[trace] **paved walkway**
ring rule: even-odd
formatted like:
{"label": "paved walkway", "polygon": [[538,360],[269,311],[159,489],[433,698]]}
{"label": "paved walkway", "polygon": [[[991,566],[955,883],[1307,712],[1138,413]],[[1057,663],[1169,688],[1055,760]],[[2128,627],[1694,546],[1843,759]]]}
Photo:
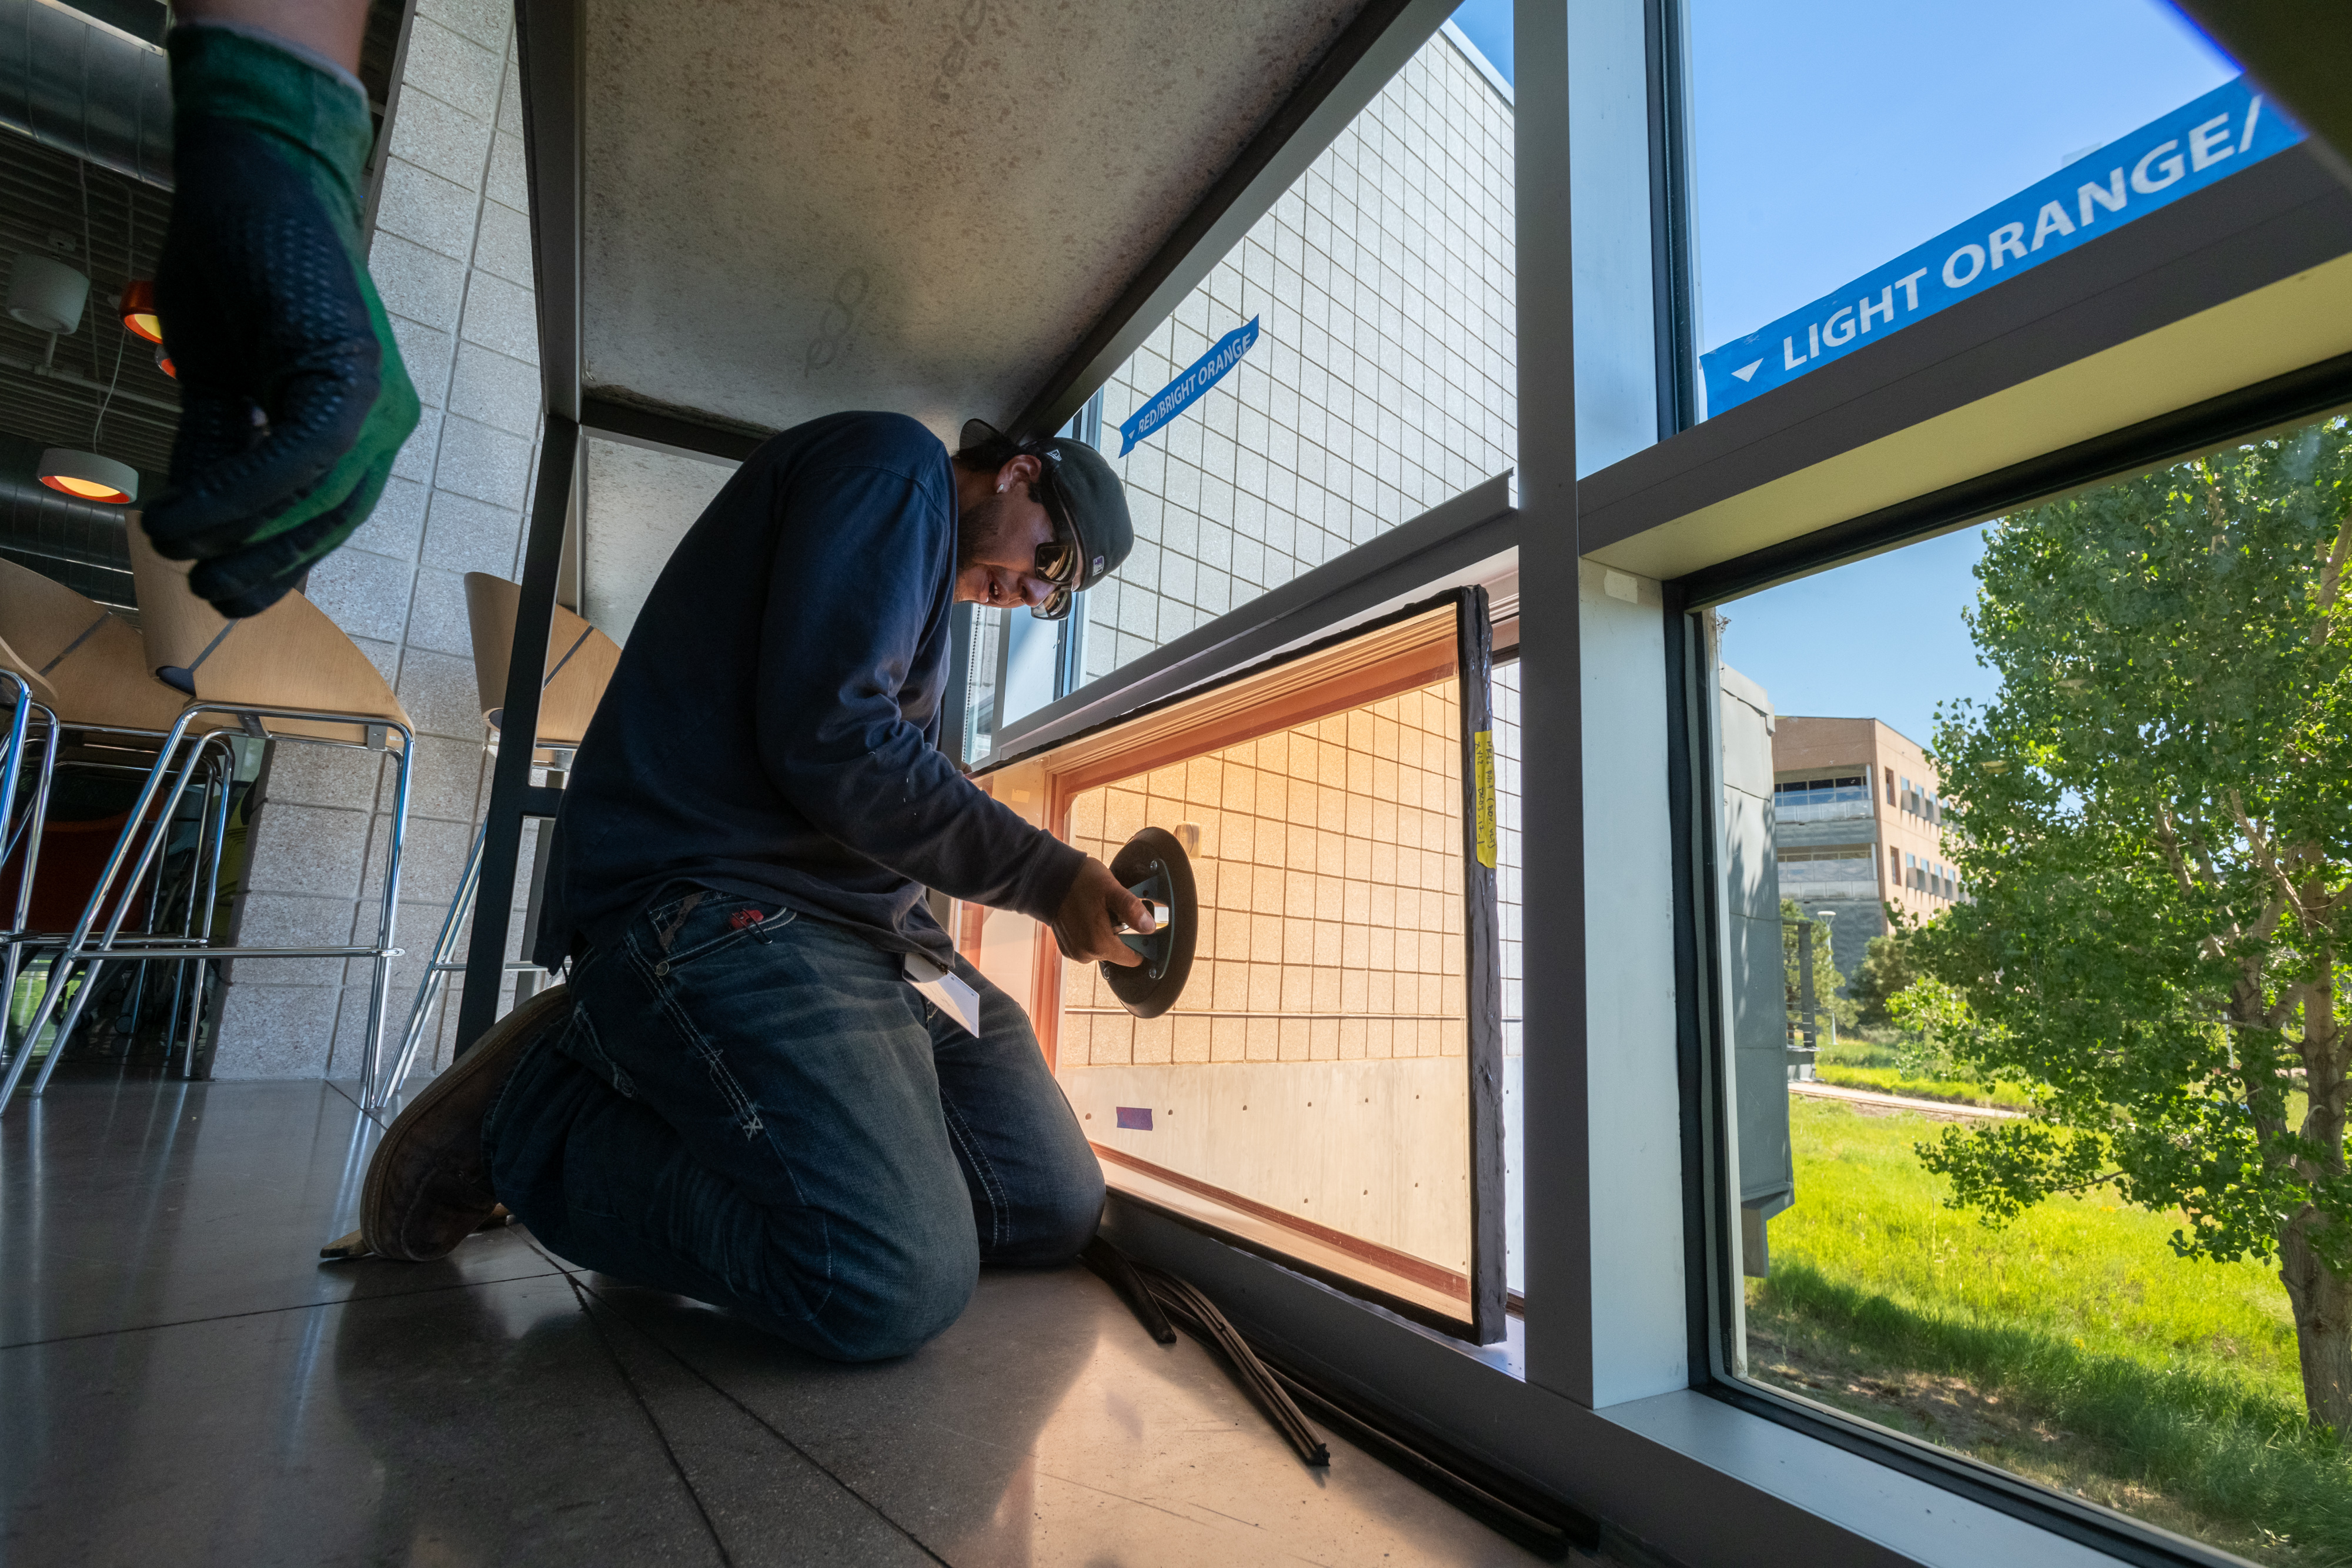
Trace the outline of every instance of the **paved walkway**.
{"label": "paved walkway", "polygon": [[1967,1104],[1903,1096],[1817,1081],[1791,1081],[1789,1086],[1791,1093],[1879,1108],[1910,1111],[1943,1119],[1966,1120],[2021,1119],[2028,1113],[2015,1109]]}

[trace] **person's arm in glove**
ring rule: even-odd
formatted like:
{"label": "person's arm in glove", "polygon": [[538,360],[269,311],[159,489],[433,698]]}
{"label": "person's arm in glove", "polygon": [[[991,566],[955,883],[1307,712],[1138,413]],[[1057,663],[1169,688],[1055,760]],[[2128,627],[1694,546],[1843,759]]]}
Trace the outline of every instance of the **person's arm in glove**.
{"label": "person's arm in glove", "polygon": [[365,5],[265,0],[185,4],[167,44],[173,88],[175,185],[170,227],[157,279],[158,312],[184,404],[164,493],[145,510],[142,522],[161,555],[194,561],[192,588],[229,617],[256,614],[278,600],[365,520],[380,496],[397,452],[417,423],[419,405],[368,272],[361,229],[364,163],[372,134],[366,95],[353,74]]}

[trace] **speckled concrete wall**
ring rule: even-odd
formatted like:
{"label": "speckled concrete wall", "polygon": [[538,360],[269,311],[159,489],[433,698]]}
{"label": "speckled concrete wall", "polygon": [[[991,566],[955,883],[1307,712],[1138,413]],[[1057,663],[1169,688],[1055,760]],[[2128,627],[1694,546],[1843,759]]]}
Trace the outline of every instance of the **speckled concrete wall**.
{"label": "speckled concrete wall", "polygon": [[[488,778],[461,580],[469,570],[516,576],[522,515],[538,452],[541,404],[511,7],[496,0],[419,0],[392,108],[391,144],[375,204],[371,267],[425,409],[374,517],[312,574],[308,592],[385,673],[419,730],[402,881],[399,938],[411,956],[395,964],[386,1033],[395,1038],[466,854]],[[241,940],[257,944],[333,944],[362,939],[373,929],[393,803],[392,770],[360,754],[285,744],[276,747],[255,846]],[[236,966],[227,993],[214,1073],[220,1078],[355,1076],[363,1042],[369,965],[328,960],[271,960]],[[438,1017],[429,1066],[446,1053]]]}

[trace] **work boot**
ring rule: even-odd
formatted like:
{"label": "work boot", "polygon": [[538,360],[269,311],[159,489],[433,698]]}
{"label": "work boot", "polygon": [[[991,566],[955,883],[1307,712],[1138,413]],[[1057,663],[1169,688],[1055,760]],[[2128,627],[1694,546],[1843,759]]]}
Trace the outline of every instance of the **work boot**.
{"label": "work boot", "polygon": [[567,1022],[573,1008],[568,986],[558,984],[535,995],[498,1022],[467,1051],[425,1087],[394,1121],[371,1161],[362,1198],[361,1232],[368,1250],[387,1258],[420,1261],[443,1258],[492,1218],[498,1207],[482,1139],[484,1115],[526,1048]]}

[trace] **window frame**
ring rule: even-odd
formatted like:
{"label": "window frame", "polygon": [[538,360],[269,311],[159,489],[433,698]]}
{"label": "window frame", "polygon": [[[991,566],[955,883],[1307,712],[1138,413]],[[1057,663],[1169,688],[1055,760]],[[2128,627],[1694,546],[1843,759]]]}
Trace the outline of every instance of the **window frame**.
{"label": "window frame", "polygon": [[[1681,429],[1672,406],[1687,392],[1687,217],[1678,215],[1683,59],[1676,0],[1638,0],[1650,120],[1659,441],[1578,479],[1569,159],[1570,8],[1559,0],[1519,0],[1517,16],[1520,466],[1031,715],[998,737],[1009,758],[1454,581],[1489,580],[1516,567],[1520,597],[1547,606],[1522,627],[1526,883],[1551,895],[1528,906],[1526,942],[1582,955],[1582,964],[1529,967],[1526,1115],[1559,1118],[1558,1148],[1530,1155],[1527,1178],[1528,1312],[1501,1346],[1467,1346],[1131,1206],[1113,1205],[1108,1233],[1198,1282],[1286,1364],[1509,1477],[1586,1508],[1612,1532],[1684,1561],[1738,1560],[1759,1540],[1818,1561],[2221,1563],[2227,1555],[1852,1417],[1728,1376],[1726,1328],[1740,1312],[1724,1173],[1733,1166],[1720,1070],[1723,969],[1714,827],[1713,666],[1694,616],[1719,601],[2352,403],[2352,350],[2178,398],[2178,405],[1866,508],[1793,507],[1780,532],[1687,527],[1693,514],[1727,507],[1970,409],[2352,254],[2352,200],[2305,147],[2279,155],[2100,239],[1713,419]],[[1592,1027],[1591,984],[1612,934],[1586,917],[1587,754],[1664,771],[1663,966],[1672,976],[1670,1099],[1631,1104]],[[1603,1234],[1601,1183],[1609,1116],[1630,1110],[1671,1147],[1627,1179],[1667,1178],[1675,1235]],[[1675,1275],[1681,1322],[1628,1324],[1610,1282],[1627,1257]],[[1639,575],[1645,628],[1581,587],[1604,570]],[[1630,655],[1622,670],[1586,651],[1604,615]],[[1671,570],[1645,570],[1633,557],[1680,525]],[[1639,744],[1609,751],[1595,735],[1631,723]],[[1682,1361],[1668,1381],[1657,1355],[1667,1338]]]}
{"label": "window frame", "polygon": [[[1685,513],[1793,473],[1788,444],[1817,465],[2144,334],[2164,329],[2352,252],[2352,197],[2325,176],[2321,156],[2307,143],[2280,155],[2267,181],[2219,183],[2150,242],[2137,260],[2111,242],[2082,246],[2078,267],[2046,280],[2027,273],[1967,303],[1981,306],[1945,340],[1902,341],[1911,327],[1872,346],[1877,365],[1808,390],[1816,371],[1591,477],[1599,518],[1587,545],[1603,550],[1658,523],[1662,494]],[[2352,355],[2337,353],[1912,497],[1710,561],[1666,580],[1672,724],[1669,784],[1697,850],[1710,852],[1720,829],[1715,748],[1703,700],[1716,663],[1706,644],[1705,612],[1737,597],[1969,526],[2013,509],[2352,410]],[[1717,1218],[1688,1244],[1693,1391],[1713,1401],[2111,1559],[2144,1564],[2240,1564],[2234,1555],[1802,1396],[1736,1376],[1728,1354],[1741,1279]],[[1721,976],[1680,998],[1691,1092],[1685,1178],[1713,1215],[1737,1201],[1721,1175],[1726,1161]],[[1722,918],[1703,854],[1695,854],[1677,889],[1704,949]],[[1896,887],[1946,899],[1926,859],[1903,852]],[[1892,808],[1909,813],[1908,792],[1887,776]],[[2022,341],[2020,329],[2039,319],[2042,341]],[[1754,409],[1748,428],[1716,427]],[[1922,788],[1922,821],[1937,821]]]}
{"label": "window frame", "polygon": [[[1729,1363],[1730,1333],[1744,1315],[1737,1301],[1741,1280],[1720,1215],[1737,1205],[1737,1195],[1726,1182],[1725,1103],[1722,977],[1693,977],[1697,988],[1679,996],[1688,1104],[1684,1166],[1692,1208],[1714,1211],[1692,1228],[1689,1262],[1692,1390],[1709,1399],[1973,1502],[2109,1558],[2150,1568],[2229,1568],[2243,1559],[1832,1406],[1737,1375]],[[1683,671],[1670,693],[1670,707],[1681,719],[1670,727],[1669,781],[1695,852],[1678,875],[1679,907],[1687,913],[1691,946],[1712,950],[1710,936],[1722,920],[1709,864],[1723,825],[1711,803],[1719,798],[1716,745],[1704,700],[1717,661],[1706,645],[1706,613],[1724,599],[1695,596],[1686,583],[1669,584],[1670,667]],[[1823,540],[1811,572],[1831,570],[1855,558],[1839,540]],[[1930,874],[1927,859],[1899,852],[1923,883]],[[1677,916],[1677,947],[1684,946],[1684,916]]]}

